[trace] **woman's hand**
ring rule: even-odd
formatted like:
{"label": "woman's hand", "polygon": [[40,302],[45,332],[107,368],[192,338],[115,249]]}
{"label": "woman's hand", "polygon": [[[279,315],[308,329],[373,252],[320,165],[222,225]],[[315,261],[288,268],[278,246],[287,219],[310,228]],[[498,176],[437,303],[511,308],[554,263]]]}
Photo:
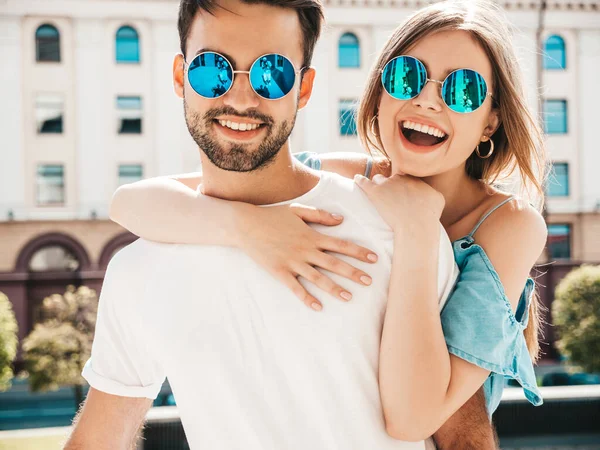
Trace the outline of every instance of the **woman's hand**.
{"label": "woman's hand", "polygon": [[297,204],[275,207],[258,207],[251,205],[240,206],[238,220],[239,239],[238,246],[248,255],[277,279],[285,284],[304,304],[319,312],[322,308],[321,302],[309,294],[296,277],[301,276],[326,292],[345,301],[351,300],[351,294],[317,269],[321,268],[340,275],[363,285],[371,285],[371,278],[364,272],[328,253],[333,252],[343,254],[370,263],[376,262],[377,257],[372,251],[347,241],[320,233],[311,228],[307,223],[316,223],[329,226],[339,225],[343,218],[322,210]]}
{"label": "woman's hand", "polygon": [[388,178],[381,175],[375,175],[372,181],[357,174],[354,179],[360,188],[364,191],[388,225],[395,231],[401,226],[405,228],[412,223],[418,226],[425,220],[431,220],[432,217],[439,221],[445,205],[445,200],[442,194],[418,178],[403,174],[395,174]]}

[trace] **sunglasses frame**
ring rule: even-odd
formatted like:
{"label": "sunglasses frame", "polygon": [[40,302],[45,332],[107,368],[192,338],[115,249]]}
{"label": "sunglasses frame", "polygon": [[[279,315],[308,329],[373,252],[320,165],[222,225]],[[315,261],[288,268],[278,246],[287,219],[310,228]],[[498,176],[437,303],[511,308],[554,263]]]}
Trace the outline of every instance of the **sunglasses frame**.
{"label": "sunglasses frame", "polygon": [[[401,101],[406,101],[411,100],[419,96],[429,81],[434,82],[440,86],[440,97],[447,108],[451,111],[460,114],[469,114],[475,112],[482,106],[484,102],[472,111],[466,112],[461,112],[453,110],[446,102],[441,93],[443,85],[452,74],[461,70],[469,70],[479,75],[484,81],[486,88],[486,99],[489,95],[495,103],[496,100],[488,88],[488,84],[484,77],[476,70],[468,68],[462,68],[456,69],[449,73],[442,81],[429,78],[427,70],[424,63],[414,56],[408,55],[399,55],[389,60],[384,66],[384,68],[379,70],[381,74],[380,78],[383,90],[393,99]],[[403,57],[412,58],[420,63],[425,71],[425,82],[420,92],[408,99],[399,99],[391,95],[387,90],[383,81],[383,73],[388,65],[395,60]]]}
{"label": "sunglasses frame", "polygon": [[[295,86],[299,74],[304,70],[310,68],[305,66],[297,70],[292,61],[286,56],[279,53],[267,53],[260,56],[254,60],[248,71],[234,70],[233,64],[223,55],[217,52],[211,51],[205,51],[195,55],[193,59],[188,63],[183,54],[184,66],[187,66],[187,79],[190,85],[196,94],[203,98],[210,99],[217,99],[222,97],[228,93],[233,86],[237,73],[243,74],[247,74],[249,79],[249,83],[254,93],[262,99],[270,101],[275,101],[280,100],[287,96],[293,89],[293,88],[288,92],[279,98],[275,99],[266,98],[258,93],[250,81],[250,74],[255,64],[259,62],[261,58],[271,55],[277,55],[286,59],[291,65],[294,70],[295,76],[293,86]],[[217,97],[206,97],[196,91],[193,86],[189,78],[189,65],[197,58],[204,54],[210,54],[208,53],[217,55],[224,59],[229,65],[232,71],[232,78],[231,83],[225,92]]]}

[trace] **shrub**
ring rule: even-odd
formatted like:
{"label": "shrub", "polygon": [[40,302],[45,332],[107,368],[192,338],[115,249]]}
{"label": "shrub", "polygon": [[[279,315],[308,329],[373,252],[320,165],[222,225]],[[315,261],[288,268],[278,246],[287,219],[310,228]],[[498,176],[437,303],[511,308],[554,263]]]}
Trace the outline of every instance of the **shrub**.
{"label": "shrub", "polygon": [[6,295],[0,292],[0,391],[8,390],[11,386],[11,381],[14,376],[12,364],[17,354],[18,338],[18,327],[16,318],[11,303]]}
{"label": "shrub", "polygon": [[43,323],[36,324],[33,330],[23,341],[23,346],[25,367],[28,373],[30,386],[33,391],[41,391],[56,390],[62,386],[71,386],[75,388],[77,405],[81,402],[81,389],[85,382],[81,374],[83,367],[90,356],[95,328],[98,301],[95,291],[85,286],[80,287],[68,286],[66,291],[63,295],[55,294],[44,299],[42,306]]}
{"label": "shrub", "polygon": [[552,308],[553,322],[557,328],[559,339],[557,343],[558,349],[569,359],[571,363],[581,367],[586,372],[600,372],[600,266],[584,265],[572,271],[560,282],[556,289],[555,298]]}

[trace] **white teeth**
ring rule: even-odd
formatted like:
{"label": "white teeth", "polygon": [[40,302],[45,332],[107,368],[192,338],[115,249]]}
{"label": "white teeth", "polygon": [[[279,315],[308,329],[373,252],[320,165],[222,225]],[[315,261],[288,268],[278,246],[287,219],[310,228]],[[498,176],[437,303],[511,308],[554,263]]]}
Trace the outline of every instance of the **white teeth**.
{"label": "white teeth", "polygon": [[417,131],[435,136],[439,138],[443,138],[447,135],[444,132],[434,127],[413,122],[409,121],[404,121],[402,124],[403,128],[416,130]]}
{"label": "white teeth", "polygon": [[229,128],[235,130],[244,131],[253,130],[257,129],[260,125],[260,124],[238,123],[227,120],[228,121],[222,120],[218,120],[218,121],[221,126]]}

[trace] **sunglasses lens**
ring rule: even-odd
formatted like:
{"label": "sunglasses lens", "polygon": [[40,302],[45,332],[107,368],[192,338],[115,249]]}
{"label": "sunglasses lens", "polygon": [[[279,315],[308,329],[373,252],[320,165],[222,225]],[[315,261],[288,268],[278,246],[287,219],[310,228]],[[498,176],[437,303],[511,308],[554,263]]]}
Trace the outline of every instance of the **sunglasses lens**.
{"label": "sunglasses lens", "polygon": [[295,83],[296,72],[291,61],[284,56],[277,54],[269,54],[261,57],[254,62],[250,70],[250,82],[256,93],[266,99],[274,100],[282,98],[291,91]]}
{"label": "sunglasses lens", "polygon": [[478,72],[468,69],[460,69],[453,72],[447,77],[442,86],[442,97],[447,106],[452,110],[459,113],[467,113],[475,111],[482,105],[486,98],[487,94],[487,85],[484,78]]}
{"label": "sunglasses lens", "polygon": [[426,82],[427,77],[426,70],[423,64],[415,58],[408,56],[399,56],[388,62],[384,68],[381,79],[384,88],[390,96],[396,99],[403,100],[408,100],[417,96],[423,88]]}
{"label": "sunglasses lens", "polygon": [[228,91],[233,81],[233,71],[231,66],[226,59],[217,53],[209,52],[205,52],[195,57],[190,64],[188,70],[188,79],[191,86],[200,96],[210,98],[216,98],[221,96]]}

